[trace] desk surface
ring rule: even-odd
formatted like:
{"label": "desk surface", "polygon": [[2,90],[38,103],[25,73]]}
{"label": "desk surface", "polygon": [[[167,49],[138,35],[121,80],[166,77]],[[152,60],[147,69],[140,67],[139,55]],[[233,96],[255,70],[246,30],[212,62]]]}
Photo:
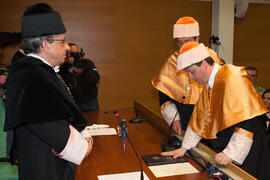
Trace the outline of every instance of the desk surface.
{"label": "desk surface", "polygon": [[[116,135],[111,135],[109,136],[97,136],[93,137],[94,141],[94,145],[91,153],[82,163],[77,169],[76,180],[93,180],[98,179],[97,175],[113,174],[131,172],[140,171],[140,166],[135,154],[132,149],[127,139],[122,139]],[[166,143],[166,139],[154,128],[146,121],[145,122],[134,124],[127,122],[128,128],[128,134],[139,156],[147,154],[161,153],[160,144]],[[112,112],[105,113],[99,112],[89,112],[85,113],[86,117],[90,120],[90,124],[96,123],[97,124],[108,124],[111,128],[116,128],[118,124],[118,120],[114,116]],[[203,179],[203,180],[207,179],[207,173],[203,172],[198,173],[183,175],[166,177],[158,179],[163,180],[171,180],[178,179],[176,180],[194,179],[198,180]],[[125,118],[127,121],[135,116],[133,109],[128,109],[120,111],[120,117],[121,119]],[[155,177],[147,166],[141,158],[144,171],[151,180],[156,179]],[[202,168],[197,164],[190,160],[189,161],[192,165],[199,170]]]}

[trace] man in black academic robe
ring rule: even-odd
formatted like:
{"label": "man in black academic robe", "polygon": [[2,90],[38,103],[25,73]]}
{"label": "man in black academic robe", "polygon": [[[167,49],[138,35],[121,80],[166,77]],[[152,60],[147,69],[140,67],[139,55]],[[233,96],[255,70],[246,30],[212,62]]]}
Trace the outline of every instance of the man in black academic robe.
{"label": "man in black academic robe", "polygon": [[19,180],[26,180],[33,179],[38,180],[74,180],[76,172],[76,165],[80,164],[84,158],[88,155],[92,148],[92,142],[90,137],[82,131],[89,121],[83,116],[70,95],[68,90],[58,77],[53,68],[53,67],[63,63],[66,52],[69,48],[64,38],[66,30],[59,14],[55,11],[47,4],[40,3],[27,8],[22,18],[22,25],[23,49],[27,56],[19,61],[12,64],[10,68],[7,83],[7,91],[6,110],[7,118],[5,122],[5,131],[13,130],[14,134],[14,138],[11,153],[12,158],[14,162],[18,163],[19,173]]}

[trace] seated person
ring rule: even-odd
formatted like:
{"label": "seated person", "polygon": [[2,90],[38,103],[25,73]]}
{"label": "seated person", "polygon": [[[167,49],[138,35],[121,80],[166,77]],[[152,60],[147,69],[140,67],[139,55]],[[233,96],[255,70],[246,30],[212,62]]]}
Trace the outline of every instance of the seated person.
{"label": "seated person", "polygon": [[257,86],[256,82],[257,84],[257,80],[258,72],[256,68],[252,66],[250,66],[246,68],[247,73],[254,86],[256,90],[260,95],[261,97],[264,91],[264,89],[258,86]]}
{"label": "seated person", "polygon": [[266,89],[263,94],[262,97],[263,100],[268,110],[268,112],[266,114],[269,120],[270,118],[270,89]]}
{"label": "seated person", "polygon": [[266,123],[267,135],[269,142],[269,148],[270,146],[270,129],[269,125],[270,117],[270,89],[266,89],[263,94],[262,97],[263,100],[265,104],[267,109],[268,109],[268,111],[265,115],[264,113],[264,118],[266,119]]}
{"label": "seated person", "polygon": [[3,131],[5,116],[5,112],[4,103],[0,97],[0,180],[18,180],[18,169],[16,165],[11,165],[9,161],[8,154],[7,152],[9,148],[7,148],[7,133]]}

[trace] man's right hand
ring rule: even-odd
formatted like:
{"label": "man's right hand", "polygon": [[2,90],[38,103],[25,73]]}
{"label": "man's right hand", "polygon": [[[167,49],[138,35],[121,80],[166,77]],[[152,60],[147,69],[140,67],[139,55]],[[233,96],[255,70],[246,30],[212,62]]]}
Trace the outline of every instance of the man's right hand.
{"label": "man's right hand", "polygon": [[84,72],[83,68],[79,68],[73,67],[73,71],[79,75],[80,75]]}
{"label": "man's right hand", "polygon": [[181,131],[182,132],[180,120],[175,120],[172,125],[174,131],[179,135],[181,135]]}
{"label": "man's right hand", "polygon": [[88,143],[88,147],[87,152],[85,156],[86,157],[89,155],[92,149],[93,145],[93,141],[89,138],[87,138],[89,137],[85,138]]}

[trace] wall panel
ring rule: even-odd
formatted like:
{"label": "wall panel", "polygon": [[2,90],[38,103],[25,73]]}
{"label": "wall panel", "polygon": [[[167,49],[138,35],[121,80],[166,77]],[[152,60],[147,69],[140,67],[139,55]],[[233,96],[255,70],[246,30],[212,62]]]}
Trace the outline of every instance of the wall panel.
{"label": "wall panel", "polygon": [[270,45],[270,38],[269,33],[270,25],[269,21],[270,15],[270,4],[249,4],[247,12],[244,18],[240,19],[235,19],[235,29],[234,33],[235,37],[234,44],[234,64],[244,66],[255,66],[258,70],[258,83],[261,87],[266,88],[270,88],[270,77],[269,73],[270,65],[269,53]]}
{"label": "wall panel", "polygon": [[[86,57],[91,58],[96,64],[101,76],[101,80],[99,86],[99,97],[100,105],[102,110],[110,110],[128,107],[132,106],[135,97],[148,106],[153,108],[158,112],[158,100],[156,90],[152,88],[150,81],[170,54],[177,49],[172,37],[173,24],[182,16],[192,16],[199,21],[201,35],[200,40],[209,46],[209,40],[211,32],[211,3],[194,1],[180,0],[101,0],[56,0],[44,1],[49,2],[62,16],[67,29],[67,39],[72,42],[78,43],[83,48],[86,53]],[[269,37],[267,33],[270,25],[267,21],[269,15],[270,9],[269,5],[257,5],[251,4],[245,18],[241,20],[236,20],[235,29],[234,60],[235,64],[241,65],[248,64],[257,66],[260,72],[259,83],[265,87],[270,84],[268,75],[269,61],[267,57],[267,53],[269,48]],[[11,0],[2,2],[0,9],[0,31],[9,31],[11,32],[20,30],[20,18],[23,11],[26,7],[36,1],[32,0]],[[5,50],[4,57],[0,62],[8,64],[15,49],[16,48]],[[256,15],[259,15],[259,21]],[[260,42],[260,46],[256,45]]]}

